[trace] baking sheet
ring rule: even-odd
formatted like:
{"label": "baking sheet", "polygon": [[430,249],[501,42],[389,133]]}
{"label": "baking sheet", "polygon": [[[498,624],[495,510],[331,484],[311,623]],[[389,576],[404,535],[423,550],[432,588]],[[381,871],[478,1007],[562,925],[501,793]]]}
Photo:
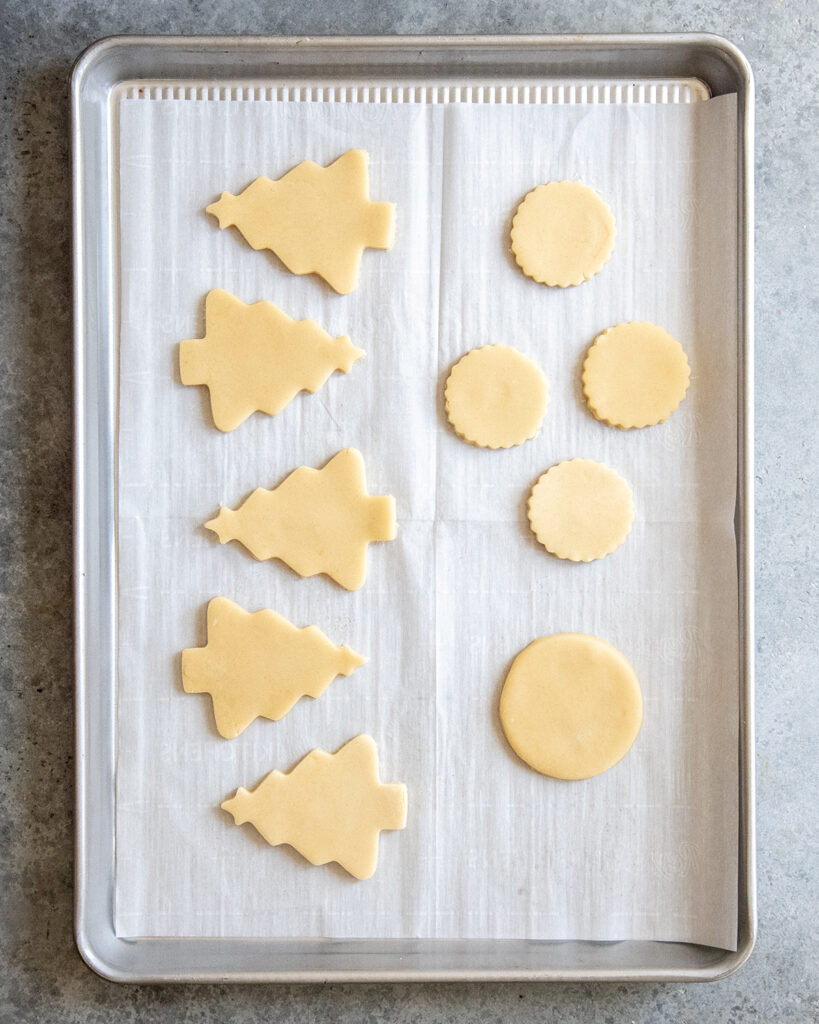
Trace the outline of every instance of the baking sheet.
{"label": "baking sheet", "polygon": [[[284,103],[261,100],[123,99],[120,104],[122,282],[118,501],[119,625],[116,930],[121,935],[666,939],[736,948],[738,674],[734,510],[736,466],[736,193],[734,97],[689,106],[589,106]],[[518,762],[503,741],[495,713],[500,686],[511,659],[533,636],[564,630],[596,632],[628,655],[643,684],[646,723],[630,756],[598,780],[568,784],[539,777]],[[202,213],[223,188],[236,192],[262,171],[276,178],[305,156],[326,164],[352,145],[371,152],[372,197],[399,203],[397,242],[391,254],[366,252],[359,290],[340,298],[314,278],[296,278]],[[411,793],[408,828],[382,835],[380,868],[372,880],[358,884],[333,867],[313,868],[286,848],[270,849],[247,827],[235,829],[217,805],[240,784],[253,785],[272,767],[287,769],[316,744],[332,750],[361,730],[373,733],[381,749],[382,779],[406,781]],[[346,444],[365,453],[371,492],[397,496],[400,538],[371,549],[371,573],[364,589],[349,595],[324,578],[300,580],[279,563],[256,563],[238,546],[221,547],[201,525],[222,503],[234,505],[257,485],[272,486],[298,464],[319,465]],[[258,415],[228,436],[211,427],[205,391],[178,384],[176,343],[203,334],[203,296],[218,285],[249,301],[270,298],[295,317],[312,316],[334,334],[348,333],[368,357],[313,396],[301,396],[274,420]],[[370,655],[370,663],[315,702],[304,700],[279,724],[259,721],[230,743],[214,733],[207,699],[182,693],[178,651],[204,641],[204,605],[219,593],[251,609],[267,606]],[[683,341],[692,364],[692,390],[668,425],[624,434],[595,422],[580,399],[579,372],[585,348],[600,329],[624,319],[656,319]],[[552,291],[523,278],[506,252],[509,218],[525,192],[540,180],[580,176],[612,201],[619,228],[616,254],[600,277],[578,289]],[[508,453],[476,450],[453,437],[442,414],[440,392],[449,367],[470,347],[495,341],[512,343],[541,363],[552,384],[550,410],[538,439]],[[553,462],[576,455],[602,459],[633,484],[638,520],[626,545],[601,563],[574,566],[546,556],[527,529],[524,504],[530,484]]]}

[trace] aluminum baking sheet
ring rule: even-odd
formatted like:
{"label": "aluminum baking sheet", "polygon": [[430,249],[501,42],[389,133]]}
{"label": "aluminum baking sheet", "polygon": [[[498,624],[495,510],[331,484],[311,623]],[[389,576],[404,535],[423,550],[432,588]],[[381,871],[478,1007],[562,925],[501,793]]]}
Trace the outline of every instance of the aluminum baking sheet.
{"label": "aluminum baking sheet", "polygon": [[[457,86],[440,83],[436,86],[425,85],[424,89],[428,92],[432,87],[441,90],[468,90],[468,99],[472,99],[472,92],[480,89],[480,94],[477,98],[479,103],[520,102],[521,96],[510,94],[511,90],[543,90],[542,96],[538,97],[541,102],[574,100],[588,103],[597,100],[612,102],[622,101],[622,95],[618,96],[618,91],[627,88],[621,83],[614,82],[600,83],[567,82],[568,75],[554,83],[544,84],[540,76],[534,83],[530,80],[511,85],[508,81],[499,81],[489,86],[470,84],[461,80]],[[327,92],[331,88],[337,92],[340,87],[337,81],[333,86],[312,84],[306,94],[308,87],[302,84],[296,85],[291,81],[287,86],[255,83],[245,79],[238,88],[242,90],[240,98],[267,99],[267,97],[258,95],[259,90],[287,89],[292,100],[295,89],[300,91],[295,101],[305,100],[328,99]],[[650,82],[637,85],[633,83],[628,87],[632,92],[627,98],[632,101],[637,100],[661,102],[665,99],[677,99],[670,90],[679,89],[684,98],[694,98],[693,90],[703,87],[689,81],[680,83],[670,82]],[[214,89],[213,85],[203,86],[193,78],[181,82],[177,81],[172,85],[161,85],[149,80],[142,80],[141,88],[148,90],[155,103],[158,96],[160,104],[163,97],[180,99],[191,95],[191,91],[198,89]],[[355,85],[352,80],[349,85],[350,90],[355,89],[378,90],[377,99],[383,99],[382,90],[391,89],[394,95],[396,89],[409,91],[418,87],[406,82],[400,86],[372,85]],[[223,91],[217,102],[232,99],[236,94],[237,85],[220,87]],[[462,94],[454,97],[450,93],[442,97],[436,94],[432,101],[440,99],[458,102],[463,100]],[[409,94],[406,98],[410,103],[419,99],[429,102],[430,96],[417,97]],[[114,317],[119,313],[119,319],[123,324],[127,322],[125,312],[114,309]],[[132,425],[126,421],[120,423],[120,430],[128,430]],[[356,947],[359,952],[364,951],[367,945],[357,942]],[[137,944],[144,948],[150,940],[140,939]],[[111,296],[115,304],[118,296],[114,289]],[[442,949],[440,941],[436,946],[436,952],[440,953]],[[117,163],[114,159],[112,169],[117,171]],[[436,81],[425,75],[425,82]],[[316,96],[316,89],[322,90],[322,95]],[[302,962],[306,964],[311,962],[309,956]],[[112,108],[117,109],[112,95]],[[477,947],[474,941],[470,945],[473,950]],[[509,943],[497,943],[496,946],[504,945],[508,947]],[[247,93],[256,89],[251,98]],[[642,945],[635,943],[627,943],[631,946]],[[154,934],[164,934],[161,929]],[[367,95],[365,102],[371,98]],[[148,103],[153,100],[149,96]],[[185,942],[193,941],[186,938]],[[688,90],[687,96],[684,90]],[[501,953],[499,948],[496,952]],[[377,80],[375,75],[373,81]],[[128,233],[124,231],[124,236]]]}

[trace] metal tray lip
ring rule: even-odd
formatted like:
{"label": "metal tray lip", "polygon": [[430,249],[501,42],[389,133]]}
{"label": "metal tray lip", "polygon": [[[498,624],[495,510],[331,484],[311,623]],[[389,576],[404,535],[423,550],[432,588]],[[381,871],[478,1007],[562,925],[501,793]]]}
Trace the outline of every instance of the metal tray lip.
{"label": "metal tray lip", "polygon": [[[240,943],[249,940],[195,939],[185,938],[123,939],[110,932],[103,936],[103,942],[96,944],[87,929],[77,926],[75,940],[82,959],[96,973],[106,980],[119,983],[163,984],[276,983],[288,984],[446,982],[581,982],[593,981],[616,982],[708,982],[721,980],[736,972],[747,961],[750,951],[727,954],[727,966],[709,967],[623,967],[571,968],[561,967],[539,968],[414,968],[410,965],[404,967],[241,970],[221,970],[195,969],[171,975],[157,971],[135,971],[122,964],[116,953],[126,952],[141,943],[150,942],[167,950],[173,946],[193,942],[211,943],[229,941]],[[547,940],[542,945],[562,945],[561,940]],[[432,944],[448,940],[417,940]],[[109,951],[103,948],[106,943],[112,947]]]}
{"label": "metal tray lip", "polygon": [[353,47],[364,47],[377,52],[396,48],[447,53],[456,47],[484,49],[488,52],[501,46],[542,49],[585,50],[596,47],[614,46],[639,50],[651,45],[674,48],[680,45],[707,48],[728,62],[751,100],[753,96],[753,74],[749,61],[736,44],[719,34],[704,32],[648,32],[644,33],[516,34],[466,34],[350,35],[235,36],[213,35],[110,35],[91,43],[77,58],[71,73],[72,100],[78,100],[89,71],[110,51],[122,47],[167,50],[180,47],[190,50],[236,50],[242,48],[260,52],[274,48],[295,52],[301,49],[315,49],[341,53]]}
{"label": "metal tray lip", "polygon": [[[71,77],[71,143],[73,220],[74,436],[73,488],[74,492],[75,692],[75,939],[78,951],[89,967],[108,980],[122,982],[287,982],[291,983],[445,981],[717,981],[737,971],[749,959],[757,937],[754,750],[753,479],[753,77],[749,62],[734,43],[710,32],[576,35],[322,36],[110,36],[93,43],[77,59]],[[744,870],[744,891],[739,910],[739,924],[747,929],[745,939],[736,952],[727,952],[716,965],[701,967],[632,967],[513,969],[414,969],[411,965],[393,968],[276,970],[239,972],[199,969],[169,974],[129,969],[123,962],[141,941],[168,946],[190,939],[121,939],[114,934],[112,917],[96,933],[90,920],[86,888],[88,849],[86,810],[89,773],[86,736],[87,680],[86,618],[88,593],[86,554],[87,531],[85,440],[88,427],[85,365],[86,349],[84,291],[87,280],[82,248],[84,236],[82,99],[86,79],[102,59],[117,47],[255,50],[277,47],[295,52],[298,47],[342,52],[357,44],[374,50],[430,48],[444,55],[459,46],[492,49],[502,46],[577,50],[606,46],[638,52],[644,45],[702,47],[728,61],[736,77],[740,104],[738,123],[740,167],[738,195],[741,248],[738,279],[739,341],[743,343],[739,382],[741,386],[738,515],[741,540],[738,565],[745,582],[739,589],[744,641],[740,675],[742,722],[738,754],[745,762],[740,778],[740,813],[745,832],[740,834],[740,860]]]}
{"label": "metal tray lip", "polygon": [[272,48],[294,49],[309,46],[315,48],[345,50],[358,45],[381,49],[398,47],[412,50],[418,48],[448,50],[454,46],[476,46],[490,50],[502,46],[530,46],[540,48],[555,46],[587,49],[594,46],[627,45],[643,48],[646,44],[671,45],[710,45],[726,53],[750,77],[752,73],[749,62],[737,45],[717,33],[703,32],[622,32],[618,33],[475,33],[453,34],[366,34],[242,35],[116,34],[102,37],[88,45],[75,61],[72,79],[81,78],[88,65],[94,63],[106,49],[121,45],[163,48],[178,46],[197,49]]}
{"label": "metal tray lip", "polygon": [[74,447],[72,471],[73,517],[74,664],[75,671],[74,704],[74,729],[76,757],[74,807],[74,934],[78,951],[89,966],[105,977],[94,961],[90,941],[86,938],[84,889],[86,838],[84,826],[85,818],[85,728],[86,679],[85,610],[85,468],[81,458],[86,426],[85,403],[85,375],[82,369],[82,357],[85,349],[83,288],[84,272],[80,255],[84,231],[82,193],[79,113],[81,78],[77,73],[80,62],[96,48],[94,43],[75,63],[71,78],[70,170],[72,178],[72,313],[74,379],[73,384],[73,443]]}

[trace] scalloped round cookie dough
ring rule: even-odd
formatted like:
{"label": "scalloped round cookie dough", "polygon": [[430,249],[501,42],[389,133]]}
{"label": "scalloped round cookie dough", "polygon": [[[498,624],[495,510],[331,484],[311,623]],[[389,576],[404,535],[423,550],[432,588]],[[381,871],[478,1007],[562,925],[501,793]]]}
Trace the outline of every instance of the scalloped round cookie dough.
{"label": "scalloped round cookie dough", "polygon": [[452,369],[445,385],[446,415],[459,437],[477,446],[492,449],[513,447],[537,436],[548,403],[548,385],[545,375],[533,361],[514,348],[499,343],[473,349],[461,358]]}
{"label": "scalloped round cookie dough", "polygon": [[602,558],[616,550],[625,540],[631,529],[634,517],[632,492],[625,480],[610,467],[589,459],[577,458],[556,464],[544,473],[533,486],[527,507],[530,525],[537,538],[549,552],[560,558],[578,562],[587,562]]}
{"label": "scalloped round cookie dough", "polygon": [[616,231],[613,213],[607,203],[591,188],[578,181],[553,181],[531,190],[521,202],[513,219],[511,231],[511,248],[517,263],[526,275],[543,284],[564,288],[579,285],[599,272],[612,255]]}
{"label": "scalloped round cookie dough", "polygon": [[585,359],[582,378],[584,393],[592,413],[600,420],[623,429],[640,428],[664,422],[678,407],[684,398],[690,382],[690,367],[684,349],[667,331],[649,322],[627,322],[609,328],[596,337]]}
{"label": "scalloped round cookie dough", "polygon": [[542,774],[565,780],[586,779],[601,774],[619,762],[633,745],[642,724],[642,695],[638,679],[627,659],[613,646],[594,636],[578,633],[563,633],[537,638],[515,657],[505,681],[500,700],[500,718],[504,732],[513,750],[531,767]]}

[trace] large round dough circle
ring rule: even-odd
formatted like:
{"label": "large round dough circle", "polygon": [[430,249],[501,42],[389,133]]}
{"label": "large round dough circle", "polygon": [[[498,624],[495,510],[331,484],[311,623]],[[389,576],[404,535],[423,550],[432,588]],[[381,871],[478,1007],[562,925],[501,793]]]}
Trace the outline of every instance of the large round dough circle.
{"label": "large round dough circle", "polygon": [[601,558],[617,549],[625,540],[631,529],[634,517],[632,493],[626,481],[605,464],[588,459],[577,458],[554,465],[538,479],[533,488],[528,503],[528,516],[532,530],[546,549],[557,557],[578,562],[587,562]]}
{"label": "large round dough circle", "polygon": [[586,779],[602,773],[622,759],[634,743],[642,722],[642,696],[639,682],[629,662],[616,648],[596,637],[578,633],[563,633],[536,639],[516,657],[505,681],[500,701],[500,718],[508,741],[519,757],[538,772],[556,778],[570,780]]}
{"label": "large round dough circle", "polygon": [[615,224],[611,208],[594,190],[578,181],[554,181],[537,187],[528,193],[518,208],[512,222],[511,245],[516,261],[526,275],[543,284],[560,287],[574,286],[582,283],[598,273],[609,259],[614,248]]}
{"label": "large round dough circle", "polygon": [[625,429],[649,426],[664,422],[679,405],[685,396],[690,380],[690,368],[686,354],[681,345],[664,329],[649,322],[631,322],[615,325],[597,336],[589,350],[583,367],[583,387],[590,409],[598,419]]}
{"label": "large round dough circle", "polygon": [[548,396],[546,377],[534,362],[514,348],[499,344],[472,349],[453,367],[445,387],[446,414],[459,436],[477,446],[494,449],[516,446],[536,436],[545,413]]}

